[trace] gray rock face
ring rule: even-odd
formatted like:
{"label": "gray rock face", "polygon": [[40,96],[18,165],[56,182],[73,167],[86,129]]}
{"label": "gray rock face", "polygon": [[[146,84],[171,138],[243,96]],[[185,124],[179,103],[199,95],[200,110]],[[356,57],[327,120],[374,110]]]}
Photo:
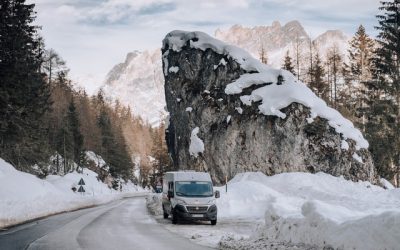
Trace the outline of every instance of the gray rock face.
{"label": "gray rock face", "polygon": [[[239,78],[245,72],[236,61],[225,55],[219,54],[210,49],[203,50],[191,48],[189,42],[178,52],[164,46],[162,51],[164,56],[163,67],[167,68],[176,66],[180,68],[176,73],[170,71],[165,75],[165,92],[167,108],[170,113],[169,125],[167,131],[167,139],[168,149],[176,169],[192,169],[200,171],[209,171],[216,183],[223,183],[226,175],[230,180],[236,173],[247,171],[260,171],[268,175],[294,171],[311,172],[324,172],[337,176],[343,175],[346,179],[376,181],[375,171],[370,154],[367,150],[363,149],[356,151],[355,142],[349,139],[346,140],[349,145],[349,150],[341,149],[343,137],[330,127],[327,120],[317,117],[313,122],[308,123],[307,119],[310,115],[310,109],[300,104],[294,103],[281,110],[288,116],[284,119],[273,116],[266,116],[259,113],[256,102],[251,106],[246,106],[241,103],[240,95],[228,95],[224,92],[226,85]],[[204,152],[197,157],[192,156],[189,152],[191,132],[195,127],[199,127],[198,137],[204,142]],[[356,160],[353,156],[355,152],[363,158],[363,163]],[[242,94],[250,93],[256,86],[244,90]],[[220,64],[222,58],[226,61],[226,65]]]}

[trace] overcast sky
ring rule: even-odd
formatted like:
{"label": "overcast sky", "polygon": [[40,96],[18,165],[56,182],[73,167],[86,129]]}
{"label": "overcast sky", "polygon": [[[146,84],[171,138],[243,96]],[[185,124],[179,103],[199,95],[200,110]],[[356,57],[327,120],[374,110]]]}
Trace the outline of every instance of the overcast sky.
{"label": "overcast sky", "polygon": [[[37,23],[43,27],[41,32],[45,39],[47,47],[55,49],[66,60],[71,72],[72,77],[93,77],[97,82],[102,81],[110,69],[116,64],[123,61],[127,53],[134,50],[155,49],[161,47],[161,42],[166,33],[175,29],[204,31],[212,35],[217,28],[227,28],[235,24],[240,24],[246,26],[271,25],[274,20],[278,20],[283,24],[292,20],[299,20],[308,32],[314,37],[329,29],[340,29],[352,36],[359,24],[363,24],[371,35],[377,35],[373,28],[376,23],[375,16],[378,12],[379,0],[231,0],[85,0],[28,0],[36,4]],[[88,80],[87,89],[91,90],[97,85]]]}

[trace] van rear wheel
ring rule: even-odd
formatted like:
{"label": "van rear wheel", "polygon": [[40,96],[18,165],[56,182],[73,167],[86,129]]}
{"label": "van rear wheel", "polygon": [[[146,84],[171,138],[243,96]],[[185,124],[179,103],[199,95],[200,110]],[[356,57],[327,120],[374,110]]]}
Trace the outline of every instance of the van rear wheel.
{"label": "van rear wheel", "polygon": [[217,220],[211,220],[211,225],[216,225],[217,224]]}

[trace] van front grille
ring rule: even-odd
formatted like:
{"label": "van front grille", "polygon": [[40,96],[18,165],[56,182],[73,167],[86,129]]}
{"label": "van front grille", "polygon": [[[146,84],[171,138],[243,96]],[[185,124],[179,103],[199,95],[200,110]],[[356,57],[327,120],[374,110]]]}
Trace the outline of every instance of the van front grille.
{"label": "van front grille", "polygon": [[208,206],[188,206],[186,207],[189,213],[206,213],[208,209]]}

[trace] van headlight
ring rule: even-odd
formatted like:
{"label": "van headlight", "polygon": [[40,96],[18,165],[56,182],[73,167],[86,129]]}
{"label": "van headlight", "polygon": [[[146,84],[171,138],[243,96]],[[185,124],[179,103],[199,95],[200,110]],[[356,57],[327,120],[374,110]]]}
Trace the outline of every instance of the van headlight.
{"label": "van headlight", "polygon": [[215,199],[213,199],[207,202],[209,203],[206,204],[214,204],[215,203]]}
{"label": "van headlight", "polygon": [[180,199],[176,199],[176,203],[182,205],[186,205],[186,202],[185,201]]}
{"label": "van headlight", "polygon": [[215,205],[213,205],[209,207],[208,212],[212,213],[217,211],[217,206]]}

